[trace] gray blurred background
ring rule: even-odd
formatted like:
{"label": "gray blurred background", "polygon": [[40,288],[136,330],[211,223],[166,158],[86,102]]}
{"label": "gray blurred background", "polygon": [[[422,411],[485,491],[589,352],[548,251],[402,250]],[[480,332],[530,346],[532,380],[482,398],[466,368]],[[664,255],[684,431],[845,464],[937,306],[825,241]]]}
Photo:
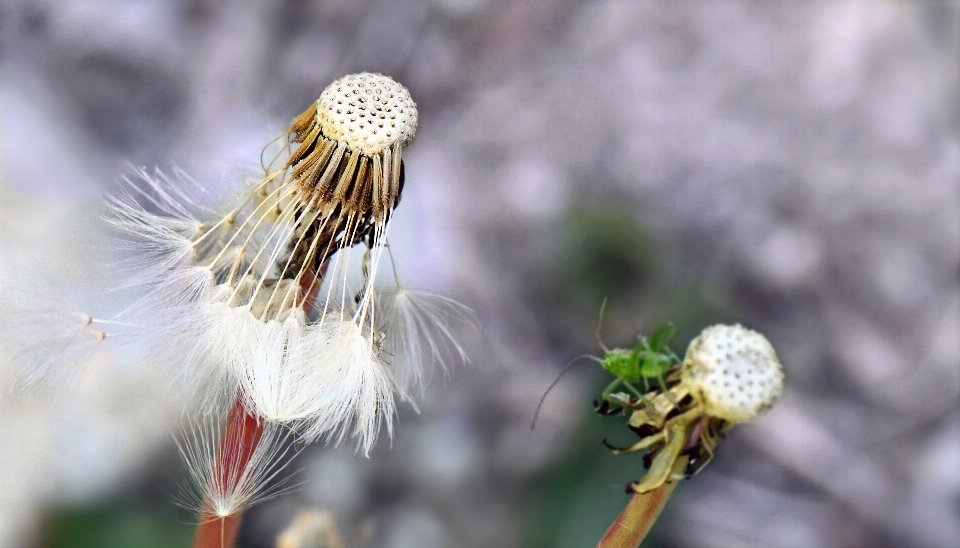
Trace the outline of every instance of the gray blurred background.
{"label": "gray blurred background", "polygon": [[[960,6],[950,2],[830,3],[688,2],[676,4],[472,2],[221,5],[206,2],[69,4],[5,3],[0,15],[0,301],[36,279],[24,274],[41,267],[78,300],[100,298],[94,228],[99,198],[132,165],[178,166],[215,186],[256,161],[261,148],[338,76],[359,71],[383,72],[408,86],[421,111],[418,136],[405,153],[407,185],[391,234],[402,277],[474,307],[483,328],[462,335],[473,362],[432,383],[417,413],[404,407],[393,446],[384,437],[369,461],[344,448],[308,447],[291,465],[305,482],[296,492],[258,506],[244,520],[241,546],[268,548],[300,511],[331,513],[340,532],[360,545],[390,547],[591,547],[627,500],[621,486],[643,474],[640,458],[610,455],[599,443],[631,441],[616,419],[593,415],[591,401],[609,379],[588,363],[566,376],[547,401],[534,433],[529,428],[536,402],[564,364],[579,354],[600,352],[594,333],[600,301],[609,298],[603,340],[620,347],[671,319],[680,327],[677,351],[710,322],[742,323],[769,336],[787,369],[783,401],[763,419],[732,431],[705,472],[678,488],[648,545],[664,547],[956,547],[960,541]],[[167,386],[169,375],[124,351],[75,360],[81,369],[64,387],[0,396],[0,546],[134,548],[189,546],[192,516],[171,503],[180,471],[173,440],[183,403]],[[17,375],[16,330],[0,332],[0,378],[8,386]]]}

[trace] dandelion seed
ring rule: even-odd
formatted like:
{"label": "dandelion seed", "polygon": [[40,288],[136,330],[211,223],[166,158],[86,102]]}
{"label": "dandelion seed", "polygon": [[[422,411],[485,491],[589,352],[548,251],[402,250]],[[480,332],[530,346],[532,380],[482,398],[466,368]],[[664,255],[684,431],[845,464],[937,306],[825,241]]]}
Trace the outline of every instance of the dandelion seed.
{"label": "dandelion seed", "polygon": [[[135,305],[153,310],[173,308],[179,304],[195,301],[207,290],[212,282],[210,271],[198,264],[193,241],[203,230],[203,221],[182,204],[190,199],[184,193],[176,190],[177,186],[169,176],[160,170],[155,170],[152,174],[140,168],[130,177],[125,177],[119,190],[106,199],[106,221],[125,236],[115,241],[117,251],[128,257],[115,265],[119,274],[125,276],[126,287],[146,287],[151,291]],[[177,171],[177,181],[193,189],[201,189],[197,183],[181,172]],[[141,204],[142,199],[158,212],[150,212]],[[211,213],[201,208],[201,213]]]}
{"label": "dandelion seed", "polygon": [[280,423],[291,424],[308,420],[324,411],[324,407],[315,396],[318,383],[323,383],[324,378],[320,370],[295,363],[297,348],[305,344],[316,343],[312,334],[308,334],[303,315],[297,314],[282,320],[271,320],[265,323],[256,321],[250,322],[252,348],[247,360],[241,363],[237,371],[241,387],[249,408],[268,420]]}
{"label": "dandelion seed", "polygon": [[470,309],[450,299],[423,290],[404,288],[399,284],[377,291],[378,319],[384,327],[384,338],[381,346],[384,358],[390,365],[396,379],[407,394],[418,388],[422,391],[429,379],[433,368],[439,367],[446,372],[448,364],[455,360],[468,361],[465,351],[457,341],[453,329],[458,325],[475,325],[475,319]]}
{"label": "dandelion seed", "polygon": [[287,478],[277,478],[289,462],[291,450],[289,443],[289,431],[280,425],[268,424],[258,425],[249,415],[246,420],[230,421],[225,429],[216,421],[209,419],[190,423],[182,433],[183,441],[177,440],[179,451],[186,464],[190,483],[182,488],[178,502],[184,507],[198,512],[202,521],[210,521],[235,515],[255,504],[283,494],[296,486],[287,485]]}
{"label": "dandelion seed", "polygon": [[32,269],[16,285],[5,287],[9,303],[0,314],[0,324],[7,335],[5,342],[11,354],[11,362],[21,373],[13,388],[19,390],[44,382],[63,381],[70,378],[103,349],[109,337],[111,342],[130,331],[133,326],[117,320],[95,317],[88,313],[54,282],[44,273]]}
{"label": "dandelion seed", "polygon": [[310,439],[326,438],[339,444],[349,436],[355,438],[364,455],[368,455],[375,441],[381,425],[385,425],[388,435],[392,438],[395,407],[393,393],[398,387],[382,360],[367,330],[367,334],[352,320],[322,322],[317,327],[325,340],[323,348],[316,348],[315,361],[309,361],[308,353],[315,349],[308,346],[300,347],[302,362],[323,368],[326,387],[315,394],[326,410],[305,430],[305,438]]}

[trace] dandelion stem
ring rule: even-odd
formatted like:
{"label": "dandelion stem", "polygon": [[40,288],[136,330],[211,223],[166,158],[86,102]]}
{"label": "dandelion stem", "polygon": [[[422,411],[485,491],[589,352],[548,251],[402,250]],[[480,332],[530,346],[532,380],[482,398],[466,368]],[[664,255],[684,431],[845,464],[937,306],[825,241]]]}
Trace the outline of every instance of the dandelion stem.
{"label": "dandelion stem", "polygon": [[[236,484],[241,474],[243,474],[263,435],[264,429],[264,422],[246,411],[242,398],[239,393],[229,413],[226,432],[222,439],[217,457],[217,480],[224,486]],[[243,516],[243,510],[227,516],[201,515],[194,542],[194,548],[234,548]],[[316,275],[308,269],[299,279],[300,291],[304,294],[302,306],[307,316],[313,312],[313,303],[319,288]],[[318,269],[320,278],[326,273],[327,263],[325,261]]]}
{"label": "dandelion stem", "polygon": [[[646,493],[633,495],[623,510],[617,517],[597,544],[595,548],[637,548],[647,535],[656,521],[677,484],[679,481],[668,481],[655,490]],[[678,458],[672,471],[679,474],[687,464],[687,457]]]}
{"label": "dandelion stem", "polygon": [[[235,483],[248,464],[262,436],[264,424],[246,411],[242,401],[238,397],[230,411],[225,434],[222,439],[216,465],[217,469],[217,480],[224,485]],[[194,542],[194,548],[234,548],[242,518],[242,511],[228,516],[217,516],[201,515]]]}

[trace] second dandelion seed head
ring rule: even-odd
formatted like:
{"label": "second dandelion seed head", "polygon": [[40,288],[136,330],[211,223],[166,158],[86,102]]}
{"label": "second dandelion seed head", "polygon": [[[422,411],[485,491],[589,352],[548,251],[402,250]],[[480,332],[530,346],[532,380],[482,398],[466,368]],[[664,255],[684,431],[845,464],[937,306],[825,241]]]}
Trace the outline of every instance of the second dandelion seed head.
{"label": "second dandelion seed head", "polygon": [[[641,479],[628,485],[628,492],[647,493],[670,481],[695,474],[711,460],[718,441],[733,425],[754,419],[772,406],[781,396],[783,385],[782,367],[771,344],[763,335],[739,325],[714,325],[706,329],[690,343],[683,361],[661,342],[670,330],[659,329],[650,339],[639,337],[640,343],[632,352],[621,349],[608,350],[603,361],[605,368],[618,377],[604,392],[596,411],[601,414],[617,414],[618,408],[629,415],[628,426],[641,439],[629,446],[620,448],[609,446],[616,454],[646,452],[646,472]],[[633,367],[613,368],[606,364],[611,355],[633,363]],[[648,384],[651,377],[642,366],[660,364],[665,367],[646,368],[657,374],[652,387]],[[641,393],[634,385],[636,376],[644,381],[645,391]],[[620,386],[627,388],[626,392],[613,392]],[[627,371],[636,371],[630,378]]]}
{"label": "second dandelion seed head", "polygon": [[739,325],[715,325],[704,330],[690,345],[683,362],[681,377],[683,383],[704,407],[707,414],[734,423],[744,422],[754,418],[773,405],[781,396],[783,385],[783,371],[775,352],[769,341],[762,334]]}

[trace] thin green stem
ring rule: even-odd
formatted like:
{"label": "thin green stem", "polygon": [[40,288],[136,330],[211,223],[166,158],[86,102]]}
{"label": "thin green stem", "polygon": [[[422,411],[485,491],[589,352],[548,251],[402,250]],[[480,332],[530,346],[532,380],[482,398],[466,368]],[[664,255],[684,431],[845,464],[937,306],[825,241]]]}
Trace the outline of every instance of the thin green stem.
{"label": "thin green stem", "polygon": [[601,394],[601,400],[607,400],[607,399],[617,387],[619,387],[623,380],[619,378],[617,378],[606,387]]}
{"label": "thin green stem", "polygon": [[[628,381],[623,381],[623,384],[637,397],[644,400],[644,393],[639,390]],[[646,380],[644,377],[645,384],[646,386]]]}

